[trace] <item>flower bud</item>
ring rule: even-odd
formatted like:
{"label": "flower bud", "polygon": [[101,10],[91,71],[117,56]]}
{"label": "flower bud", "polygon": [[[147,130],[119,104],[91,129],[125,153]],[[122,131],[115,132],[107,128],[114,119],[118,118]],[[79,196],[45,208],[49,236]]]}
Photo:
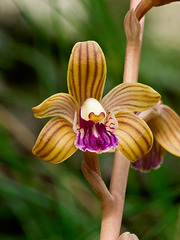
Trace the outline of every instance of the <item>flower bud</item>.
{"label": "flower bud", "polygon": [[180,1],[178,0],[151,0],[153,6],[160,6],[171,3],[171,2]]}
{"label": "flower bud", "polygon": [[138,20],[140,20],[152,7],[156,7],[168,4],[172,2],[178,1],[180,0],[141,0],[136,9],[135,10],[136,15]]}
{"label": "flower bud", "polygon": [[120,236],[118,240],[139,240],[137,236],[135,234],[131,234],[128,232],[123,233],[121,236]]}

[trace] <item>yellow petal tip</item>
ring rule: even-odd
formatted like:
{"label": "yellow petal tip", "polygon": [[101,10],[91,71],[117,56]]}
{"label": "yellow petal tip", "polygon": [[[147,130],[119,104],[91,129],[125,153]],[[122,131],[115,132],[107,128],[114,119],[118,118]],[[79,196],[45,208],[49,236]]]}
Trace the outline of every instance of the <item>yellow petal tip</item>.
{"label": "yellow petal tip", "polygon": [[94,41],[87,41],[83,42],[79,42],[74,45],[70,58],[68,68],[68,86],[69,92],[77,101],[81,106],[87,98],[94,98],[100,101],[102,96],[106,75],[106,63],[105,58],[103,52],[98,44]]}

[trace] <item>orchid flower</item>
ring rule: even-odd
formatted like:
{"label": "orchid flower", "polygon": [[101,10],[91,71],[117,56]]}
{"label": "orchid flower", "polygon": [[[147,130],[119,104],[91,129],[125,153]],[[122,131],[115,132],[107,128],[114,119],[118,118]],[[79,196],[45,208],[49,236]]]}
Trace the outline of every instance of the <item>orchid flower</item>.
{"label": "orchid flower", "polygon": [[123,153],[129,160],[133,162],[139,159],[151,149],[153,140],[152,133],[147,124],[139,117],[131,112],[138,111],[144,111],[155,106],[160,99],[160,95],[154,90],[146,85],[135,83],[127,83],[121,84],[112,89],[109,93],[102,98],[103,91],[106,77],[106,64],[104,55],[101,49],[97,43],[93,41],[75,43],[72,51],[69,62],[67,78],[69,94],[63,93],[56,94],[48,98],[39,105],[33,108],[34,115],[38,118],[53,117],[45,126],[40,133],[33,149],[33,153],[48,162],[55,163],[59,163],[65,160],[78,150],[101,153],[117,149]]}
{"label": "orchid flower", "polygon": [[[154,112],[152,118],[148,119],[147,118],[147,123],[149,126],[154,136],[154,141],[152,149],[140,159],[134,163],[132,163],[132,167],[137,169],[143,172],[148,172],[151,168],[155,169],[159,168],[163,161],[164,156],[166,151],[167,151],[175,155],[180,157],[180,118],[171,108],[161,103],[159,104],[153,108]],[[143,116],[146,113],[144,112]],[[139,116],[141,115],[140,113]]]}

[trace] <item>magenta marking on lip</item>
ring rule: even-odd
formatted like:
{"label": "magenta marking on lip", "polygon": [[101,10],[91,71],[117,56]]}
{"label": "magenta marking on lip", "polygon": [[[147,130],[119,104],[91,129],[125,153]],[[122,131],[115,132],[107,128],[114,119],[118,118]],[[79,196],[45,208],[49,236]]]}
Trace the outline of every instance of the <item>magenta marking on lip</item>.
{"label": "magenta marking on lip", "polygon": [[[91,120],[87,121],[81,118],[80,121],[80,128],[77,128],[76,131],[77,134],[75,142],[75,146],[81,150],[84,151],[89,150],[87,151],[96,152],[105,152],[111,149],[115,149],[117,146],[119,141],[115,133],[110,131],[106,129],[105,125],[101,123],[95,123]],[[81,132],[80,129],[84,129]]]}

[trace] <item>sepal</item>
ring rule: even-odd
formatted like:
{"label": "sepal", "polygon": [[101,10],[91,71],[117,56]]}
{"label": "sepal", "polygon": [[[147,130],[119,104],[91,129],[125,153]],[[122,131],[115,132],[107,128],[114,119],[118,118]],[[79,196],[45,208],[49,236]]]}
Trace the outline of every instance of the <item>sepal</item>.
{"label": "sepal", "polygon": [[100,47],[96,42],[92,41],[88,41],[86,42],[80,42],[76,43],[72,50],[69,62],[68,71],[68,85],[69,93],[77,100],[80,105],[82,105],[84,101],[88,98],[94,98],[99,101],[101,100],[105,82],[106,74],[106,63],[104,55]]}
{"label": "sepal", "polygon": [[147,110],[155,106],[158,102],[161,97],[160,94],[150,87],[146,85],[138,83],[122,83],[114,88],[107,94],[105,96],[102,100],[101,104],[106,110],[108,109],[112,111],[113,113],[117,113],[121,111],[134,111],[138,112]]}
{"label": "sepal", "polygon": [[33,153],[45,161],[57,164],[65,160],[71,156],[77,149],[74,144],[75,139],[76,135],[73,131],[72,128],[72,124],[65,119],[64,119],[60,117],[56,117],[52,119],[45,125],[45,126],[40,133],[34,147],[33,148]]}
{"label": "sepal", "polygon": [[115,115],[115,116],[118,122],[118,129],[115,133],[119,139],[118,150],[122,152],[126,157],[128,159],[132,162],[134,162],[138,160],[150,150],[152,146],[153,142],[153,136],[151,131],[147,124],[140,118],[136,115],[132,113],[122,112],[119,113]]}
{"label": "sepal", "polygon": [[76,100],[71,95],[64,93],[57,93],[59,94],[55,94],[45,100],[39,105],[33,108],[32,109],[33,112],[35,117],[39,118],[43,118],[56,116],[60,116],[65,118],[71,122],[72,124],[73,122],[75,111],[77,111],[79,107],[79,106]]}
{"label": "sepal", "polygon": [[162,146],[169,152],[177,156],[180,156],[180,117],[169,107],[165,105],[162,104],[157,107],[157,112],[155,116],[149,121],[148,120],[148,125],[149,125],[154,135],[154,136],[161,146]]}

